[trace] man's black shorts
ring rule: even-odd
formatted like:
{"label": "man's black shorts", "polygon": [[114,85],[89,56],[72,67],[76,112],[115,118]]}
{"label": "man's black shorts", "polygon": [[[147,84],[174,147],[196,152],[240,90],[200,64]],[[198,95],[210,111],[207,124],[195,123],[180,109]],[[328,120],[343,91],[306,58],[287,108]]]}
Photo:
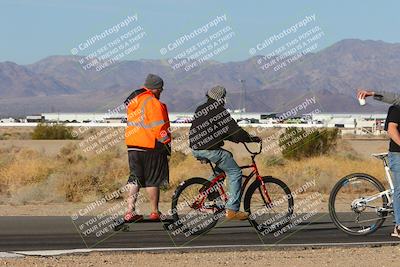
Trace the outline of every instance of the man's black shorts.
{"label": "man's black shorts", "polygon": [[158,151],[143,151],[129,150],[128,153],[130,172],[128,183],[132,183],[137,184],[141,187],[157,187],[164,186],[168,185],[169,179],[169,171],[167,155],[166,153]]}

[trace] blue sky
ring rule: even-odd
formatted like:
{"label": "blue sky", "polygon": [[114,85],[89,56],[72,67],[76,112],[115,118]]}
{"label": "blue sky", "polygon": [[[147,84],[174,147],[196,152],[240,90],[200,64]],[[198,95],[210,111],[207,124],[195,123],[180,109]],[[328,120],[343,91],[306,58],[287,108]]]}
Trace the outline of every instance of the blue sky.
{"label": "blue sky", "polygon": [[163,47],[183,34],[188,33],[203,25],[218,15],[226,14],[228,18],[226,23],[234,30],[235,36],[230,42],[228,49],[213,59],[224,62],[243,60],[249,58],[249,49],[266,38],[283,30],[309,15],[316,14],[316,24],[323,29],[325,36],[319,42],[318,50],[343,39],[350,38],[380,40],[391,43],[400,41],[400,20],[399,16],[400,2],[363,0],[347,1],[306,1],[302,0],[260,1],[159,0],[134,1],[120,0],[0,0],[0,7],[0,61],[11,61],[21,64],[29,64],[51,55],[70,55],[71,49],[88,38],[118,23],[129,15],[138,14],[137,24],[143,27],[147,36],[142,40],[140,49],[123,59],[156,59],[163,58],[159,51]]}

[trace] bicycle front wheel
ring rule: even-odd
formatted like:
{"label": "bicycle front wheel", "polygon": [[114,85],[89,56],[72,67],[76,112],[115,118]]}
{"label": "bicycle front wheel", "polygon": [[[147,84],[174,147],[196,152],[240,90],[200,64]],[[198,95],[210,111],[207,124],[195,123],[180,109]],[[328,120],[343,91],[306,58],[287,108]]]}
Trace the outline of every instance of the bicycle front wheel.
{"label": "bicycle front wheel", "polygon": [[221,198],[219,188],[222,185],[218,183],[211,187],[210,181],[199,177],[191,178],[181,183],[176,190],[173,196],[172,203],[172,208],[174,224],[176,229],[175,232],[183,233],[187,237],[191,235],[196,235],[204,233],[213,228],[217,223],[219,218],[224,215],[224,202]]}
{"label": "bicycle front wheel", "polygon": [[279,230],[290,223],[290,218],[293,212],[294,201],[289,188],[283,181],[269,176],[267,176],[262,178],[265,187],[265,191],[259,180],[254,181],[249,187],[246,193],[244,201],[244,209],[250,214],[249,219],[250,223],[260,232],[265,233],[272,233]]}
{"label": "bicycle front wheel", "polygon": [[348,234],[353,235],[366,235],[375,232],[384,222],[385,218],[388,213],[388,209],[387,205],[388,201],[386,195],[380,192],[386,191],[384,187],[375,177],[362,173],[355,173],[344,177],[340,180],[337,183],[332,190],[329,199],[329,210],[330,216],[333,222],[339,229]]}

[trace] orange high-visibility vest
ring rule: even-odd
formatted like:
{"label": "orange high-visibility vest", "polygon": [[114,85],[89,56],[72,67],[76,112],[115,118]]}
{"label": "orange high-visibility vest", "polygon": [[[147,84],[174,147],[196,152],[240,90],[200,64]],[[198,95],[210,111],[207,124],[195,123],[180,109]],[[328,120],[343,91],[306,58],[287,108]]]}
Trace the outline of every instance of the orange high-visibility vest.
{"label": "orange high-visibility vest", "polygon": [[132,99],[127,106],[127,126],[125,132],[125,141],[127,146],[150,148],[155,148],[157,141],[164,144],[168,144],[171,140],[170,126],[167,109],[166,105],[161,102],[155,97],[151,91],[144,87],[145,91],[141,93]]}

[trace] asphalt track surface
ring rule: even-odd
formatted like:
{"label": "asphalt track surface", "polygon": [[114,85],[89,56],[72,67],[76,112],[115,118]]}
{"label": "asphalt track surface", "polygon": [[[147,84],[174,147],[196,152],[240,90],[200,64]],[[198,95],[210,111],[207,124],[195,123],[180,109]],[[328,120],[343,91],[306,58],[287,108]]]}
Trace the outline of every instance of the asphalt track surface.
{"label": "asphalt track surface", "polygon": [[[57,216],[6,216],[0,217],[0,251],[4,252],[11,251],[23,251],[81,249],[93,248],[97,249],[106,248],[132,248],[143,249],[156,248],[213,247],[250,247],[265,246],[274,247],[297,246],[366,245],[400,244],[400,239],[389,236],[393,228],[392,218],[387,219],[384,225],[375,233],[365,236],[350,236],[338,230],[330,220],[329,215],[320,213],[312,217],[311,221],[305,221],[300,224],[277,236],[272,234],[260,235],[247,221],[239,222],[234,221],[228,222],[220,221],[218,225],[206,234],[186,237],[182,235],[172,235],[170,231],[166,231],[161,222],[145,222],[130,224],[128,231],[109,231],[97,237],[93,234],[85,236],[79,229],[80,222],[72,221],[71,217]],[[88,222],[89,217],[83,219]]]}

